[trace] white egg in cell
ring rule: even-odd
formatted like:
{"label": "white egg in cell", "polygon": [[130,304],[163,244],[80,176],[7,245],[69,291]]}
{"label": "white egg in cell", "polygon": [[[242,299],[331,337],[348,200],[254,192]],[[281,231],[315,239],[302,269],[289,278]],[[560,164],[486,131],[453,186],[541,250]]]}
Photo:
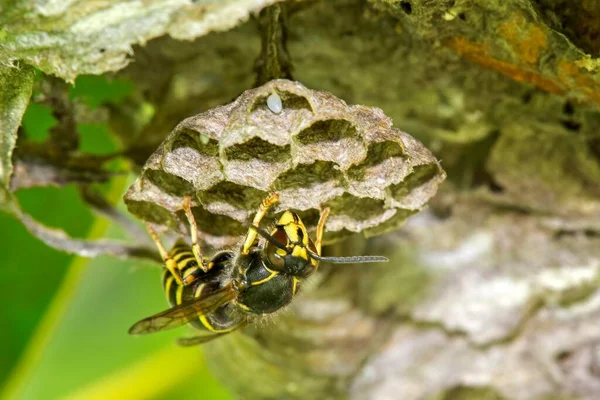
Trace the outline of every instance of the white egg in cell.
{"label": "white egg in cell", "polygon": [[267,99],[267,105],[270,110],[276,114],[282,113],[281,112],[283,108],[281,97],[276,93],[272,93]]}

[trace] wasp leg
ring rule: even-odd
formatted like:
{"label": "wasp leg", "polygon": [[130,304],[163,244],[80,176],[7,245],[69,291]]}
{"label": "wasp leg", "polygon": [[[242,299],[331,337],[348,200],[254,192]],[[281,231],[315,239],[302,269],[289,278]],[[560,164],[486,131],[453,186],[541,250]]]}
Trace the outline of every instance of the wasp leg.
{"label": "wasp leg", "polygon": [[150,225],[150,224],[146,222],[146,228],[157,247],[166,267],[175,279],[179,285],[182,285],[183,283],[176,261],[171,257],[162,244],[156,232]]}
{"label": "wasp leg", "polygon": [[[198,233],[197,224],[191,210],[191,198],[188,196],[186,196],[182,205],[190,226],[191,233],[192,247],[192,251],[198,265],[200,269],[204,272],[208,271],[212,265],[207,265],[204,261],[200,246],[198,242]],[[190,276],[193,281],[194,277],[190,274]],[[192,282],[186,282],[187,285]]]}
{"label": "wasp leg", "polygon": [[321,254],[322,242],[325,224],[326,221],[329,215],[330,211],[329,207],[327,207],[323,209],[322,208],[321,212],[317,227],[315,248],[316,247],[317,253],[320,257]]}
{"label": "wasp leg", "polygon": [[[273,193],[264,199],[261,204],[253,220],[252,225],[258,227],[262,219],[267,213],[271,207],[279,201],[279,194]],[[241,254],[245,255],[249,254],[251,248],[255,241],[257,237],[257,233],[254,229],[249,229],[246,238],[242,247]]]}
{"label": "wasp leg", "polygon": [[192,337],[178,338],[176,343],[180,346],[187,347],[203,344],[222,336],[224,334],[213,334],[209,335],[199,336]]}
{"label": "wasp leg", "polygon": [[235,331],[246,326],[248,322],[241,322],[230,330],[226,332],[203,335],[193,337],[189,337],[181,338],[177,339],[177,344],[181,346],[185,346],[185,347],[198,345],[201,344],[206,343],[220,337]]}

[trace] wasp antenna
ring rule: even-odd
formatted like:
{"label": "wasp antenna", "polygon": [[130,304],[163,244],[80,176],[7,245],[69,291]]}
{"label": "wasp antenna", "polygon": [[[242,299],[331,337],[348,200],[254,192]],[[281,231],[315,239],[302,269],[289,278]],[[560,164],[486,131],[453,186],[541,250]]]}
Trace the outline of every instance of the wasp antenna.
{"label": "wasp antenna", "polygon": [[322,257],[311,251],[308,251],[309,256],[314,259],[320,261],[326,262],[334,264],[343,264],[366,263],[383,262],[387,262],[390,260],[386,257],[382,256],[361,256],[339,257]]}
{"label": "wasp antenna", "polygon": [[286,245],[281,242],[268,233],[268,232],[261,228],[250,224],[249,228],[256,231],[259,235],[266,239],[268,242],[281,249],[287,250],[286,249]]}

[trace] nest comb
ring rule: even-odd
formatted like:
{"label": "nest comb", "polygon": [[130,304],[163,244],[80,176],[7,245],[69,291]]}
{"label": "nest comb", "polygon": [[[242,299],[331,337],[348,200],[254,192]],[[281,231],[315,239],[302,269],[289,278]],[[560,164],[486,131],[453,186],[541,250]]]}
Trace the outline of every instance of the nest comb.
{"label": "nest comb", "polygon": [[298,212],[308,227],[316,225],[321,207],[330,206],[331,213],[326,226],[325,241],[331,242],[355,232],[373,236],[396,228],[410,215],[420,210],[435,193],[445,175],[435,157],[419,142],[407,134],[392,127],[391,121],[380,109],[359,105],[350,106],[330,93],[308,89],[299,83],[286,80],[274,80],[258,88],[246,91],[231,103],[188,118],[181,122],[146,162],[139,177],[125,195],[125,202],[130,212],[144,220],[171,230],[187,232],[187,221],[182,209],[183,197],[192,196],[192,209],[204,242],[214,247],[223,247],[237,242],[246,229],[262,199],[272,192],[279,193],[280,201],[274,210],[275,215],[291,208]]}

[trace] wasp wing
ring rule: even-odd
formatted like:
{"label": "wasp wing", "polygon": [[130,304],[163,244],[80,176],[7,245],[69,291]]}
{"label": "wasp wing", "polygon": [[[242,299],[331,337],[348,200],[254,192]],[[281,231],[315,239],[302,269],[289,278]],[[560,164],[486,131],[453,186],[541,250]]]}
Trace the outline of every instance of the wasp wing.
{"label": "wasp wing", "polygon": [[194,346],[202,344],[209,342],[226,334],[226,333],[220,334],[222,333],[215,333],[208,335],[204,336],[200,336],[181,338],[177,339],[177,344],[181,346],[186,347]]}
{"label": "wasp wing", "polygon": [[151,333],[173,328],[184,325],[200,315],[207,314],[214,311],[222,305],[236,298],[238,293],[230,284],[217,290],[210,292],[205,296],[200,297],[181,304],[137,322],[129,329],[129,333],[134,335]]}
{"label": "wasp wing", "polygon": [[206,343],[215,339],[221,337],[237,330],[244,327],[248,324],[248,321],[243,321],[233,329],[229,330],[225,332],[218,332],[210,334],[192,337],[178,338],[177,343],[181,346],[193,346]]}

